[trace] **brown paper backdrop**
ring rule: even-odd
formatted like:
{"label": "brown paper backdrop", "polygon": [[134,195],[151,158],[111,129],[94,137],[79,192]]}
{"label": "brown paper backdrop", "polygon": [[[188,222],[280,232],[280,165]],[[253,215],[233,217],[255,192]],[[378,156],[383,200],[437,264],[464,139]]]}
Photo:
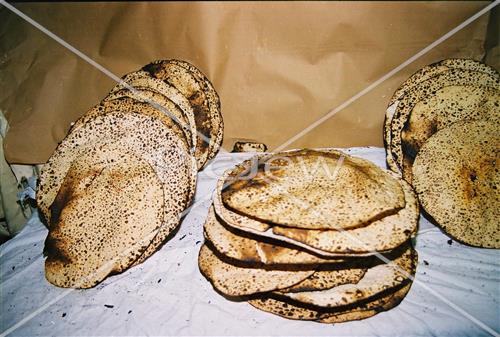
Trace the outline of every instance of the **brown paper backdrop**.
{"label": "brown paper backdrop", "polygon": [[[156,59],[181,58],[194,63],[211,79],[221,97],[225,129],[225,145],[228,150],[233,138],[247,138],[262,141],[273,149],[447,32],[485,6],[489,2],[306,2],[140,3],[94,3],[18,4],[18,8],[114,73],[120,76]],[[5,140],[5,151],[8,161],[18,163],[44,163],[66,133],[70,123],[103,98],[113,85],[112,80],[7,10],[3,6],[0,10],[0,106],[10,122],[10,129]],[[465,57],[482,59],[489,13],[478,20],[290,146],[298,147],[382,145],[382,125],[386,103],[398,84],[421,66],[448,57]]]}

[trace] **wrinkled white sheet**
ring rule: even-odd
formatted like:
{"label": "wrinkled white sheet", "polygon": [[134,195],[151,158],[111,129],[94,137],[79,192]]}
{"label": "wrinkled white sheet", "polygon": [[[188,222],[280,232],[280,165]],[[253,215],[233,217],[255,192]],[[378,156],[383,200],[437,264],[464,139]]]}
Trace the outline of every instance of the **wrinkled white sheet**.
{"label": "wrinkled white sheet", "polygon": [[[95,336],[124,335],[279,335],[392,336],[474,336],[489,335],[481,324],[500,332],[500,251],[467,247],[456,242],[448,243],[449,238],[422,217],[416,243],[419,259],[416,280],[408,295],[398,307],[365,320],[332,325],[288,320],[258,310],[246,303],[231,302],[215,292],[210,284],[200,273],[197,266],[197,255],[203,239],[202,226],[217,178],[223,170],[250,156],[249,154],[219,154],[209,167],[199,174],[198,186],[195,200],[197,204],[185,218],[177,235],[144,263],[121,274],[110,277],[93,289],[83,290],[62,289],[51,285],[44,278],[42,249],[47,231],[36,216],[31,219],[25,229],[16,237],[0,247],[1,284],[0,289],[1,307],[0,332],[9,332],[13,335]],[[384,166],[384,150],[380,148],[356,148],[348,151]]]}

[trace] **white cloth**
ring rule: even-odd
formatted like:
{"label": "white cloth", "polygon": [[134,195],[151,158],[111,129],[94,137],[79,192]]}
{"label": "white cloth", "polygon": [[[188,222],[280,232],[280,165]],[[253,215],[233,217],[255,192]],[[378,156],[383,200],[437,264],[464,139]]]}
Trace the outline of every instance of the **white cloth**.
{"label": "white cloth", "polygon": [[[42,251],[47,231],[35,215],[19,235],[0,247],[1,306],[0,333],[17,324],[11,335],[105,335],[276,335],[395,336],[472,336],[489,335],[484,330],[425,288],[430,288],[441,296],[494,330],[499,331],[500,305],[499,250],[471,248],[453,241],[451,245],[447,243],[449,238],[422,217],[416,245],[419,256],[416,280],[408,295],[398,307],[361,321],[332,324],[288,320],[256,309],[248,304],[229,301],[214,291],[210,283],[201,275],[197,266],[197,256],[203,239],[202,226],[210,203],[208,199],[196,205],[184,219],[177,235],[144,263],[121,274],[110,277],[93,289],[71,290],[58,288],[45,281]],[[199,174],[195,203],[213,191],[217,178],[223,170],[250,156],[249,154],[219,154],[209,167]],[[348,152],[371,160],[380,165],[384,165],[384,150],[380,148],[355,148]]]}

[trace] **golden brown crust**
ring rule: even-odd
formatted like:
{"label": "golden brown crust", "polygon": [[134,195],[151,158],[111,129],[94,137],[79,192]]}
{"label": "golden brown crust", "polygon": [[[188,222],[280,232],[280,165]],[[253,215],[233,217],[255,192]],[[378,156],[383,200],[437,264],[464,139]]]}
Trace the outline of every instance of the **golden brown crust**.
{"label": "golden brown crust", "polygon": [[416,196],[411,186],[401,179],[398,179],[404,190],[406,206],[395,214],[389,215],[379,220],[374,221],[364,227],[356,228],[343,231],[329,230],[310,230],[273,226],[273,233],[305,244],[308,246],[324,251],[334,253],[366,253],[374,251],[387,251],[399,246],[409,239],[417,230],[419,214],[419,209]]}
{"label": "golden brown crust", "polygon": [[421,148],[413,165],[413,183],[422,206],[443,229],[447,233],[458,240],[467,244],[479,247],[500,248],[500,231],[498,219],[500,218],[500,203],[498,190],[500,189],[500,135],[498,131],[500,127],[500,122],[491,120],[464,121],[456,123],[435,133]]}
{"label": "golden brown crust", "polygon": [[211,282],[215,289],[229,297],[233,297],[246,296],[255,294],[289,287],[305,279],[314,273],[314,264],[307,270],[281,269],[273,269],[256,266],[240,265],[233,264],[227,260],[223,260],[223,256],[217,254],[205,244],[201,248],[199,255],[198,263],[200,270],[207,279]]}
{"label": "golden brown crust", "polygon": [[187,98],[191,105],[193,110],[197,129],[203,136],[199,135],[196,150],[196,156],[199,157],[199,169],[202,169],[206,162],[215,156],[222,141],[222,134],[223,128],[220,110],[220,102],[216,93],[209,81],[196,67],[184,61],[172,60],[160,60],[151,63],[142,68],[153,77],[164,81],[175,87]]}
{"label": "golden brown crust", "polygon": [[[107,101],[113,101],[122,98],[130,98],[143,103],[149,104],[153,103],[159,106],[154,108],[156,108],[162,112],[170,118],[178,119],[179,123],[177,123],[182,129],[189,148],[194,149],[197,139],[196,126],[193,118],[191,122],[192,117],[185,113],[179,106],[166,96],[157,91],[152,90],[146,87],[136,86],[134,91],[127,89],[122,89],[114,92],[105,97],[101,104]],[[88,115],[93,112],[90,111],[86,113]]]}
{"label": "golden brown crust", "polygon": [[[411,276],[415,274],[417,259],[417,254],[410,244],[406,244],[386,255],[387,261],[378,260],[374,262],[370,259],[365,259],[367,269],[360,279],[353,283],[343,284],[329,289],[314,291],[284,293],[282,292],[274,292],[279,296],[291,299],[300,302],[324,308],[331,308],[348,305],[373,297],[389,289],[394,289],[399,287],[410,280]],[[360,266],[364,265],[361,261]]]}
{"label": "golden brown crust", "polygon": [[448,86],[439,90],[434,94],[418,102],[413,108],[407,119],[401,132],[401,144],[403,156],[403,163],[402,170],[404,179],[411,183],[412,179],[412,166],[418,152],[425,142],[436,132],[458,121],[463,120],[482,119],[487,118],[500,119],[500,90],[482,86]]}
{"label": "golden brown crust", "polygon": [[[196,172],[182,131],[175,123],[149,104],[139,103],[129,98],[122,98],[115,100],[101,103],[91,110],[88,115],[84,115],[70,131],[68,135],[60,144],[49,160],[42,169],[37,194],[37,201],[38,207],[48,223],[50,223],[50,207],[57,193],[63,178],[72,160],[78,155],[81,150],[80,146],[94,142],[106,140],[106,137],[112,138],[125,134],[136,134],[137,138],[133,145],[141,155],[146,155],[153,160],[155,149],[163,149],[164,153],[169,151],[164,148],[170,144],[178,150],[172,152],[172,156],[177,157],[177,166],[187,166],[182,169],[175,169],[182,173],[179,177],[188,175],[188,182],[186,186],[189,187],[186,203],[193,197],[196,183]],[[143,146],[141,141],[151,149],[149,153],[139,148]],[[150,134],[143,134],[143,130],[148,124],[151,129]],[[160,170],[156,165],[156,171]]]}
{"label": "golden brown crust", "polygon": [[271,265],[296,264],[316,264],[320,263],[329,264],[335,262],[341,262],[342,259],[323,258],[300,248],[281,242],[275,242],[268,240],[263,241],[262,237],[254,236],[243,231],[239,231],[224,224],[223,220],[216,216],[212,206],[205,222],[204,227],[205,238],[212,243],[213,247],[221,254],[242,262]]}
{"label": "golden brown crust", "polygon": [[402,98],[398,100],[396,109],[392,118],[391,123],[390,148],[392,156],[397,167],[401,170],[403,165],[403,151],[401,141],[401,135],[404,125],[407,121],[410,114],[416,104],[423,99],[434,95],[437,91],[449,86],[480,85],[499,89],[500,81],[498,77],[482,72],[458,69],[452,69],[420,83],[410,91],[405,94]]}
{"label": "golden brown crust", "polygon": [[390,215],[376,221],[371,222],[367,226],[344,231],[324,230],[309,230],[285,227],[262,222],[234,212],[223,205],[221,198],[221,191],[226,181],[246,172],[249,163],[244,162],[232,170],[228,170],[218,181],[214,197],[213,206],[217,215],[225,225],[248,234],[259,240],[271,240],[290,245],[324,258],[343,258],[351,256],[366,256],[373,255],[375,251],[385,251],[395,248],[412,236],[417,230],[419,211],[415,195],[409,185],[391,172],[387,173],[393,175],[398,182],[403,187],[405,198],[406,207],[394,215]]}
{"label": "golden brown crust", "polygon": [[130,266],[142,254],[151,241],[155,232],[161,227],[163,220],[163,187],[152,167],[145,161],[129,153],[121,146],[114,144],[100,144],[96,146],[85,147],[86,151],[73,161],[52,206],[52,220],[44,251],[47,256],[45,264],[46,277],[49,282],[61,287],[89,288],[95,285],[111,273],[122,271]]}
{"label": "golden brown crust", "polygon": [[175,64],[188,70],[191,72],[203,88],[207,98],[210,111],[210,115],[212,120],[212,124],[214,128],[214,140],[213,145],[207,159],[210,160],[216,156],[222,144],[224,129],[224,125],[221,110],[221,103],[218,95],[211,82],[204,73],[202,73],[200,69],[188,62],[183,60],[178,60],[172,59],[168,62]]}
{"label": "golden brown crust", "polygon": [[375,315],[381,312],[389,310],[398,305],[406,295],[411,287],[411,283],[392,293],[387,294],[383,296],[372,299],[368,302],[359,303],[350,307],[343,307],[336,310],[324,311],[294,302],[293,303],[267,296],[261,298],[248,301],[251,305],[259,309],[285,318],[299,320],[314,320],[323,323],[338,323],[364,319]]}
{"label": "golden brown crust", "polygon": [[349,156],[339,151],[296,150],[263,156],[251,179],[241,179],[231,182],[222,193],[222,199],[224,206],[238,213],[260,221],[287,227],[310,229],[346,229],[364,226],[375,220],[397,212],[405,206],[404,193],[398,181],[369,161]]}
{"label": "golden brown crust", "polygon": [[389,168],[395,172],[400,172],[400,167],[396,162],[393,156],[391,148],[391,128],[392,120],[394,116],[394,112],[398,104],[398,101],[404,97],[407,93],[412,91],[423,82],[452,69],[457,69],[481,72],[489,75],[495,78],[499,78],[499,73],[493,68],[476,60],[468,59],[462,59],[450,58],[425,66],[416,72],[401,84],[390,99],[386,112],[384,123],[384,145],[386,149],[387,163]]}

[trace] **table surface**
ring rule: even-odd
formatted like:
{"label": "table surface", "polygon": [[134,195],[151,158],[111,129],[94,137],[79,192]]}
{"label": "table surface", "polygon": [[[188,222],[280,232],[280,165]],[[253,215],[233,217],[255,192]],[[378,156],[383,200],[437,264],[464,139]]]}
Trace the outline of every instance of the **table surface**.
{"label": "table surface", "polygon": [[[217,293],[199,271],[197,264],[197,256],[203,240],[202,226],[208,210],[217,178],[226,170],[252,154],[220,154],[204,171],[199,173],[195,205],[183,220],[179,232],[147,261],[120,274],[110,277],[94,288],[85,290],[61,289],[49,284],[44,278],[43,246],[47,231],[35,214],[21,233],[0,247],[0,297],[1,303],[0,334],[21,335],[69,335],[73,336],[102,335],[280,335],[391,336],[468,336],[489,335],[488,330],[500,331],[500,250],[471,248],[453,241],[421,216],[419,230],[415,243],[419,256],[416,279],[408,295],[398,307],[361,321],[332,324],[289,320],[257,310],[245,302],[229,301]],[[354,148],[345,151],[366,158],[384,167],[384,150],[380,148]]]}

